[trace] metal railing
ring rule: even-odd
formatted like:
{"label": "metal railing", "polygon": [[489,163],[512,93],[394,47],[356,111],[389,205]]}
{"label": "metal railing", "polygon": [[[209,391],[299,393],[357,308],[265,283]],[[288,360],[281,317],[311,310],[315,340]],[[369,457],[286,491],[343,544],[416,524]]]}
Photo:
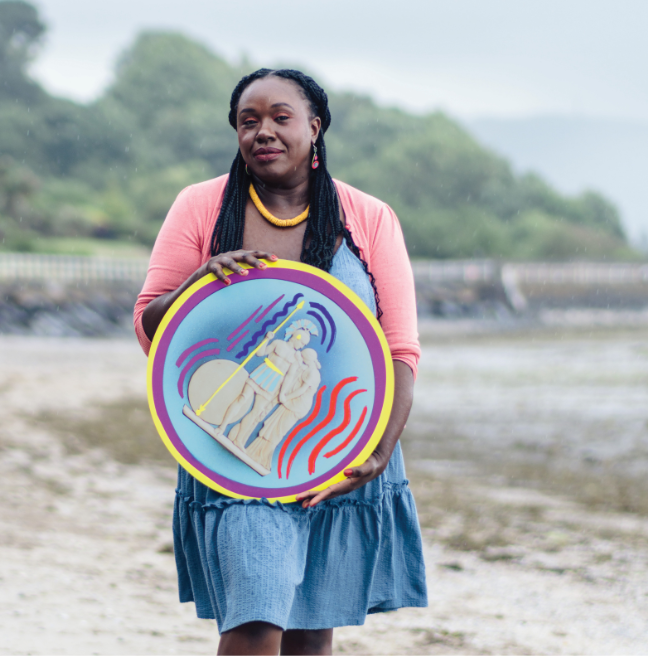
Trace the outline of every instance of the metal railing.
{"label": "metal railing", "polygon": [[618,285],[644,283],[648,283],[648,265],[644,264],[622,263],[527,263],[523,264],[507,264],[515,273],[519,283],[546,284],[560,284],[564,283],[590,285]]}
{"label": "metal railing", "polygon": [[469,283],[484,282],[489,283],[502,278],[515,278],[519,284],[539,284],[616,285],[648,283],[648,265],[637,263],[589,263],[585,262],[563,263],[499,263],[493,260],[468,260],[464,261],[414,261],[412,265],[416,284],[448,282],[464,282]]}
{"label": "metal railing", "polygon": [[[519,284],[590,284],[608,285],[648,283],[648,264],[634,263],[500,263],[494,260],[465,260],[433,261],[416,261],[412,263],[415,280],[418,284],[449,282],[490,282],[513,276]],[[9,253],[0,254],[0,280],[108,281],[130,281],[140,283],[145,279],[148,266],[148,258],[125,258]]]}
{"label": "metal railing", "polygon": [[82,281],[86,282],[99,281],[128,281],[140,283],[145,279],[148,267],[148,259],[142,258],[120,258],[11,253],[0,254],[0,280],[8,281],[27,280],[48,280],[62,282]]}

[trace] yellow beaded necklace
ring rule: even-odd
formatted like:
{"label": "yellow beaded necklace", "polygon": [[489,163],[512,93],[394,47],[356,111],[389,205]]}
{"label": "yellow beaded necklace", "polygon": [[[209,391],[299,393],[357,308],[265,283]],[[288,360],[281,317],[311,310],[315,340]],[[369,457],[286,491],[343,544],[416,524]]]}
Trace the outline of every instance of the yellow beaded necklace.
{"label": "yellow beaded necklace", "polygon": [[278,227],[291,227],[299,224],[308,218],[310,205],[303,212],[294,218],[285,220],[277,218],[266,209],[262,203],[254,187],[253,183],[250,183],[249,194],[255,206],[261,215],[272,224]]}

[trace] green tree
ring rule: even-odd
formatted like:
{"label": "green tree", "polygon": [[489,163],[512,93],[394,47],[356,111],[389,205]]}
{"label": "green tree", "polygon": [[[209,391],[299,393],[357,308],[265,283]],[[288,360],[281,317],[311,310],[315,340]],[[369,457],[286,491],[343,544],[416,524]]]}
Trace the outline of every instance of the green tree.
{"label": "green tree", "polygon": [[170,33],[145,32],[139,36],[133,46],[120,57],[116,69],[116,80],[107,93],[136,116],[140,125],[147,129],[154,123],[158,115],[170,109],[185,109],[197,102],[209,102],[217,114],[227,114],[229,98],[239,75],[228,63],[216,56],[203,46],[180,34]]}
{"label": "green tree", "polygon": [[44,94],[40,87],[28,78],[26,71],[28,64],[32,61],[41,38],[45,31],[45,25],[40,21],[36,9],[31,5],[20,0],[0,2],[0,100],[17,100],[27,103],[33,103],[43,98]]}
{"label": "green tree", "polygon": [[[183,34],[144,31],[119,59],[113,83],[98,101],[85,105],[50,96],[28,77],[27,68],[45,31],[36,9],[25,2],[0,2],[0,154],[22,163],[41,179],[40,187],[9,190],[6,174],[0,208],[2,223],[14,236],[39,234],[137,240],[151,244],[174,197],[184,186],[228,172],[238,144],[228,121],[230,95],[238,79],[253,67],[247,62],[235,67]],[[328,166],[335,176],[390,203],[399,216],[411,254],[418,257],[589,258],[630,256],[617,210],[607,199],[592,191],[573,198],[560,194],[537,175],[516,176],[507,161],[478,143],[452,119],[440,112],[417,117],[400,110],[378,106],[370,97],[349,93],[329,94],[333,122],[327,136]],[[29,176],[12,163],[11,179],[27,181]]]}

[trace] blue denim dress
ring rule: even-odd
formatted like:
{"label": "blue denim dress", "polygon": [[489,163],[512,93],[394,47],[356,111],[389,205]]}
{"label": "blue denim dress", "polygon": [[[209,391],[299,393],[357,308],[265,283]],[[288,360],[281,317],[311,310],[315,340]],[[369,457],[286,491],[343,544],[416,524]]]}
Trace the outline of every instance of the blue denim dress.
{"label": "blue denim dress", "polygon": [[[266,500],[244,500],[227,497],[207,487],[179,467],[173,523],[175,553],[181,602],[195,602],[198,618],[216,618],[220,633],[252,621],[267,621],[284,629],[320,629],[363,624],[367,614],[394,610],[403,607],[423,607],[428,605],[421,537],[414,500],[406,479],[401,447],[399,442],[384,473],[364,486],[346,495],[322,502],[313,508],[303,509],[299,503],[271,504]],[[330,273],[355,291],[375,313],[376,308],[373,291],[362,265],[343,242],[335,255]]]}

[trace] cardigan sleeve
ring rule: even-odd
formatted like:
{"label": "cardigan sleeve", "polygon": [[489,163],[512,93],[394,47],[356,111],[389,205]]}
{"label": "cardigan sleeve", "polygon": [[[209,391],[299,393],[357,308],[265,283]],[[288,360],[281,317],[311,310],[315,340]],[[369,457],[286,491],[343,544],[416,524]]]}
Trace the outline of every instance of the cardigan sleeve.
{"label": "cardigan sleeve", "polygon": [[416,379],[418,363],[421,353],[418,335],[416,301],[413,274],[400,224],[393,210],[387,205],[383,203],[368,235],[368,249],[370,253],[368,260],[370,271],[374,275],[382,313],[381,324],[391,351],[392,358],[406,363],[411,369]]}
{"label": "cardigan sleeve", "polygon": [[152,343],[145,334],[142,323],[142,315],[149,302],[164,294],[175,290],[194,272],[203,264],[203,252],[200,225],[200,218],[196,212],[194,191],[192,187],[188,187],[179,194],[169,211],[156,240],[150,259],[146,280],[134,307],[134,324],[136,335],[144,353],[148,355]]}

